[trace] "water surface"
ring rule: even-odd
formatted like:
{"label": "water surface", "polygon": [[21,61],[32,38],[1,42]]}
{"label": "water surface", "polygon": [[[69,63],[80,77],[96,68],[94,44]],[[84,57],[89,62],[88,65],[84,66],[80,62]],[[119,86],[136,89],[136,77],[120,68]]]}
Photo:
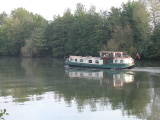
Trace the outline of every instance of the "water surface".
{"label": "water surface", "polygon": [[5,108],[10,115],[4,117],[7,120],[66,120],[107,120],[105,119],[114,120],[158,120],[160,117],[160,63],[156,62],[145,62],[139,63],[137,67],[133,69],[127,70],[106,70],[71,68],[64,68],[63,60],[47,59],[36,59],[4,58],[0,58],[0,108],[3,109]]}

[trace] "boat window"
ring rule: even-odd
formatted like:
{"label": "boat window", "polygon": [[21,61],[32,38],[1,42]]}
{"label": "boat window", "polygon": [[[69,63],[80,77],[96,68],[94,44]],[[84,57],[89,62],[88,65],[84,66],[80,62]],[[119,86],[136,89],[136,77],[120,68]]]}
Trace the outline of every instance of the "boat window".
{"label": "boat window", "polygon": [[109,57],[112,58],[113,58],[113,53],[109,53]]}
{"label": "boat window", "polygon": [[75,59],[75,62],[77,62],[77,59]]}
{"label": "boat window", "polygon": [[83,73],[80,73],[80,77],[83,77]]}
{"label": "boat window", "polygon": [[80,62],[83,62],[83,59],[80,59]]}
{"label": "boat window", "polygon": [[120,60],[120,63],[123,63],[123,60]]}
{"label": "boat window", "polygon": [[92,60],[87,61],[90,63],[92,63]]}
{"label": "boat window", "polygon": [[123,53],[123,57],[128,57],[130,56],[126,53]]}
{"label": "boat window", "polygon": [[96,59],[95,63],[99,64],[99,61],[97,60]]}
{"label": "boat window", "polygon": [[119,62],[117,61],[119,60],[115,60],[115,63]]}
{"label": "boat window", "polygon": [[70,60],[71,61],[73,61],[72,57]]}
{"label": "boat window", "polygon": [[115,53],[115,57],[121,57],[121,54],[119,53]]}
{"label": "boat window", "polygon": [[109,54],[107,53],[103,53],[102,56],[105,57],[109,57]]}

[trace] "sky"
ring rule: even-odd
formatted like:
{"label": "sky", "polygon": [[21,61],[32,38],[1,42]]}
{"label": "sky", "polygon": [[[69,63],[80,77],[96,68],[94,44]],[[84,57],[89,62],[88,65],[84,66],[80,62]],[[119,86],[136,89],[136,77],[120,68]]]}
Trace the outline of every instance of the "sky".
{"label": "sky", "polygon": [[81,3],[84,4],[87,9],[91,6],[93,5],[96,6],[97,11],[102,10],[109,10],[112,6],[117,7],[121,6],[122,3],[125,3],[129,0],[1,0],[0,5],[0,12],[6,11],[5,12],[9,14],[10,14],[11,11],[17,8],[22,7],[26,9],[31,12],[36,13],[41,15],[45,18],[49,20],[52,20],[54,15],[62,15],[64,11],[68,8],[69,8],[73,11],[74,11],[77,3]]}

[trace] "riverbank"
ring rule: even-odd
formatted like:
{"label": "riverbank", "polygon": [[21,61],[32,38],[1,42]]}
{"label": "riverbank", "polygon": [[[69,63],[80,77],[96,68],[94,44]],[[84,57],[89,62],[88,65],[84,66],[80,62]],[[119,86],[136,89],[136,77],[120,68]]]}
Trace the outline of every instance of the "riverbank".
{"label": "riverbank", "polygon": [[[5,60],[9,61],[13,61],[11,60],[16,61],[16,60],[20,61],[24,59],[25,61],[25,59],[32,60],[32,59],[35,60],[33,59],[38,60],[43,60],[41,61],[45,60],[43,61],[48,60],[53,61],[57,62],[55,61],[60,61],[64,63],[65,59],[63,58],[58,58],[46,56],[47,57],[42,56],[44,57],[40,56],[42,57],[29,57],[15,56],[0,56],[0,60],[4,60],[7,61]],[[146,59],[144,60],[137,60],[135,61],[136,65],[136,67],[160,67],[160,61],[158,60],[154,60]]]}

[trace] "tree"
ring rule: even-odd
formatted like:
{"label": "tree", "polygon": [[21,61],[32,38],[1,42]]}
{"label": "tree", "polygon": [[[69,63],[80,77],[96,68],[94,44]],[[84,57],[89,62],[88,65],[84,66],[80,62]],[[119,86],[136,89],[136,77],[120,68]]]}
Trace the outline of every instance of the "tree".
{"label": "tree", "polygon": [[[30,12],[29,12],[23,8],[18,8],[12,11],[10,16],[8,16],[4,13],[3,12],[0,16],[1,23],[0,30],[0,51],[0,55],[12,55],[17,56],[21,55],[22,51],[22,47],[27,46],[28,46],[28,43],[25,41],[33,37],[33,33],[36,33],[37,29],[42,28],[44,29],[41,31],[45,31],[46,25],[47,27],[47,22],[44,18],[39,15],[34,14]],[[38,44],[41,43],[37,40],[36,40],[34,44]],[[45,35],[40,35],[40,37],[44,36]],[[36,34],[35,34],[35,35],[39,36]],[[40,39],[39,39],[40,41],[42,40]],[[38,51],[37,53],[39,53]],[[23,53],[22,55],[24,55]],[[45,44],[44,45],[45,47]]]}
{"label": "tree", "polygon": [[135,47],[136,48],[138,52],[142,53],[143,47],[142,49],[142,44],[146,41],[148,40],[149,32],[150,28],[149,30],[149,14],[145,6],[145,5],[140,2],[128,2],[127,4],[123,5],[123,9],[122,16],[126,19],[132,30],[133,34],[133,38],[134,42],[133,43],[133,47]]}
{"label": "tree", "polygon": [[91,55],[95,56],[98,55],[98,51],[101,50],[102,47],[105,42],[106,33],[104,32],[106,27],[104,27],[104,23],[105,23],[102,17],[97,13],[96,14],[95,8],[92,8],[88,11],[87,12],[82,4],[77,4],[77,7],[75,13],[71,14],[70,10],[65,12],[62,17],[57,17],[48,27],[46,32],[47,40],[52,51],[52,55],[55,57],[63,57],[69,55]]}
{"label": "tree", "polygon": [[46,40],[44,37],[44,28],[36,28],[32,33],[32,34],[29,39],[26,39],[25,42],[25,46],[21,48],[21,52],[22,56],[29,57],[41,56],[45,56],[47,54],[46,51],[48,50]]}
{"label": "tree", "polygon": [[152,36],[151,34],[150,42],[146,45],[145,53],[144,54],[145,58],[154,59],[160,59],[160,40],[159,42],[160,36],[160,25],[158,26],[154,29]]}
{"label": "tree", "polygon": [[115,50],[120,51],[118,50],[125,51],[126,51],[133,55],[135,55],[137,51],[141,53],[143,49],[141,45],[146,41],[148,40],[149,24],[149,15],[146,8],[142,3],[138,2],[129,2],[127,3],[122,5],[122,8],[111,8],[111,10],[108,15],[108,21],[110,25],[111,31],[111,36],[109,41],[107,44],[107,49],[111,50]]}
{"label": "tree", "polygon": [[160,1],[158,0],[145,0],[146,3],[149,9],[151,15],[151,19],[153,24],[153,27],[156,27],[159,23],[160,25]]}
{"label": "tree", "polygon": [[107,46],[108,46],[107,48],[114,51],[127,51],[131,54],[135,53],[133,52],[136,51],[136,48],[133,47],[133,41],[134,43],[133,37],[133,33],[131,28],[129,27],[131,26],[120,27],[122,26],[116,26],[113,31],[112,34],[112,39],[109,41],[108,42]]}
{"label": "tree", "polygon": [[[0,14],[0,55],[28,56],[28,57],[49,55],[55,57],[62,57],[70,55],[76,55],[89,56],[87,55],[97,56],[100,50],[109,50],[126,51],[133,55],[135,55],[137,51],[146,58],[159,58],[159,46],[158,48],[159,42],[158,40],[159,36],[159,24],[160,19],[159,12],[159,4],[158,0],[146,0],[150,6],[149,8],[144,4],[143,0],[139,0],[142,2],[136,1],[129,2],[124,4],[119,8],[112,7],[109,12],[107,11],[96,12],[96,7],[92,5],[88,11],[82,3],[77,3],[76,10],[72,13],[70,9],[67,9],[62,16],[56,16],[53,21],[47,21],[41,16],[28,11],[23,8],[18,8],[12,11],[10,15],[8,15],[4,12]],[[150,21],[151,17],[155,27],[151,28]],[[149,11],[152,14],[149,17]]]}

